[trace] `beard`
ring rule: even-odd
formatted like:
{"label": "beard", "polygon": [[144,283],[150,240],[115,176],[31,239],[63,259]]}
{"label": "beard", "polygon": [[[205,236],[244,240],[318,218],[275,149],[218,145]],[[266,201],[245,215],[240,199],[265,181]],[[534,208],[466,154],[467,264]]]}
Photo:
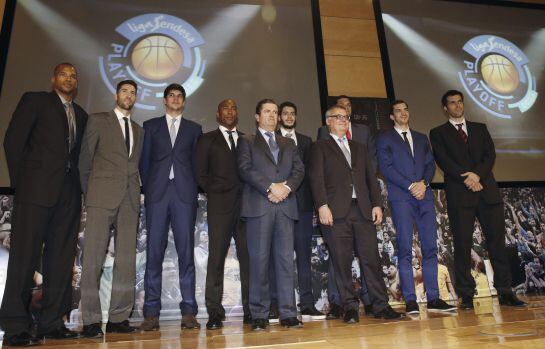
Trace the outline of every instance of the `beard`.
{"label": "beard", "polygon": [[293,125],[286,125],[282,119],[280,119],[280,124],[284,129],[291,130],[295,128],[296,126],[297,121],[294,121]]}

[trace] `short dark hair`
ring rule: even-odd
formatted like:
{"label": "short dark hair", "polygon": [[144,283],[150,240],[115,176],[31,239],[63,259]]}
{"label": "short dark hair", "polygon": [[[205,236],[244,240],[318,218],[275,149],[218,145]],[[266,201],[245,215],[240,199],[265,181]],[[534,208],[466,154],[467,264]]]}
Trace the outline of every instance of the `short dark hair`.
{"label": "short dark hair", "polygon": [[347,99],[351,100],[350,99],[348,96],[344,95],[342,95],[338,96],[335,100],[335,101],[337,104],[339,100],[342,99]]}
{"label": "short dark hair", "polygon": [[261,111],[264,104],[269,103],[274,104],[278,106],[276,102],[272,99],[268,98],[266,98],[259,101],[256,106],[256,114],[260,114]]}
{"label": "short dark hair", "polygon": [[131,80],[123,80],[119,82],[116,87],[116,94],[119,93],[120,90],[123,85],[130,85],[134,87],[136,92],[138,91],[138,87],[135,81]]}
{"label": "short dark hair", "polygon": [[75,66],[72,64],[68,62],[63,62],[58,64],[54,67],[54,69],[53,73],[55,77],[58,73],[59,73],[62,68],[62,67],[67,66],[71,67],[77,70]]}
{"label": "short dark hair", "polygon": [[181,85],[177,83],[173,83],[169,85],[168,85],[164,91],[164,98],[166,99],[170,92],[174,90],[180,91],[182,94],[184,102],[186,98],[186,92],[182,85]]}
{"label": "short dark hair", "polygon": [[462,102],[464,101],[464,96],[462,92],[457,90],[451,89],[444,93],[441,99],[442,106],[445,107],[447,104],[447,98],[449,97],[458,95],[461,96]]}
{"label": "short dark hair", "polygon": [[281,103],[279,107],[278,113],[280,116],[282,112],[285,107],[290,107],[294,109],[296,115],[297,113],[297,109],[296,105],[292,102],[288,101],[284,101],[286,102]]}
{"label": "short dark hair", "polygon": [[396,105],[403,103],[408,107],[409,107],[408,103],[405,101],[401,99],[397,99],[390,103],[390,115],[393,115],[394,107]]}

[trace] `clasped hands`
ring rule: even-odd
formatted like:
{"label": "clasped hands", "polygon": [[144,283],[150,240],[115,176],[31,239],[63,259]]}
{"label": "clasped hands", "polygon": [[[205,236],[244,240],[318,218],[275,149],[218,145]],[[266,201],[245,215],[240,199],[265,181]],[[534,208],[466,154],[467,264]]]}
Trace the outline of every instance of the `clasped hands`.
{"label": "clasped hands", "polygon": [[476,174],[472,172],[466,172],[461,174],[462,177],[467,177],[464,179],[464,183],[468,189],[474,192],[477,192],[483,190],[483,186],[480,182],[480,177]]}
{"label": "clasped hands", "polygon": [[286,182],[281,182],[283,183],[272,183],[270,187],[269,186],[268,198],[270,201],[276,204],[281,202],[285,200],[288,196],[290,193],[290,189],[286,186]]}
{"label": "clasped hands", "polygon": [[417,182],[413,182],[410,187],[410,192],[417,200],[421,200],[424,198],[426,190],[426,185],[422,179],[421,181]]}

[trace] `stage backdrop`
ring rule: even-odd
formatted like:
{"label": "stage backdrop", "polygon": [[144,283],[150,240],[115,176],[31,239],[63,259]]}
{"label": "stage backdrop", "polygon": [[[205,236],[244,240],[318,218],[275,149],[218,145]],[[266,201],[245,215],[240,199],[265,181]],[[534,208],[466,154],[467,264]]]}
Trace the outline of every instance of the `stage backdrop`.
{"label": "stage backdrop", "polygon": [[[514,188],[501,190],[505,201],[506,241],[513,277],[513,288],[520,294],[545,291],[545,237],[545,188]],[[434,191],[438,225],[439,271],[438,278],[441,298],[449,301],[457,298],[454,290],[452,237],[449,227],[444,190]],[[396,235],[390,213],[387,207],[384,221],[377,231],[384,281],[387,287],[390,301],[393,305],[402,302],[396,255]],[[195,229],[195,262],[197,274],[196,292],[200,317],[206,316],[204,293],[208,252],[208,229],[206,215],[206,198],[200,195],[198,214]],[[173,241],[170,237],[163,266],[162,319],[180,318],[178,304],[180,300],[176,254]],[[317,227],[312,243],[312,279],[317,308],[325,310],[327,306],[327,274],[329,254]],[[481,229],[476,224],[472,254],[472,274],[477,282],[478,296],[486,296],[496,293],[491,286],[492,274]],[[239,266],[233,241],[225,265],[225,284],[224,305],[228,315],[242,315],[240,292]],[[12,196],[0,196],[0,292],[3,296],[10,242]],[[141,220],[139,225],[136,263],[137,267],[135,291],[136,302],[133,314],[134,319],[141,318],[144,295],[143,281],[146,257],[146,232],[142,205]],[[69,320],[72,324],[82,322],[79,309],[80,297],[81,257],[84,250],[85,216],[83,212],[77,254],[74,265],[73,286],[74,290],[72,312]],[[115,253],[112,243],[105,259],[101,290],[102,305],[104,310],[108,309],[112,269]],[[421,276],[421,256],[418,243],[415,242],[413,264],[418,300],[425,300],[425,292]],[[360,273],[356,258],[352,266],[356,288]],[[41,276],[37,270],[36,277],[35,297],[40,297]],[[382,195],[386,198],[386,189],[382,186]]]}

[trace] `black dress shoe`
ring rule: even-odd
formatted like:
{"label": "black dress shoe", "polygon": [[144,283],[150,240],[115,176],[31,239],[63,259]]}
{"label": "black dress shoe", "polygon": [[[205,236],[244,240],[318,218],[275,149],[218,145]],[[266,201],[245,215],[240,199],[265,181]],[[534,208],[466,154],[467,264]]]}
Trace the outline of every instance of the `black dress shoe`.
{"label": "black dress shoe", "polygon": [[459,308],[463,310],[470,310],[474,309],[473,298],[472,296],[462,296],[461,299],[461,301],[459,305]]}
{"label": "black dress shoe", "polygon": [[250,313],[245,313],[243,319],[243,324],[252,324],[252,317]]}
{"label": "black dress shoe", "polygon": [[528,304],[524,302],[519,299],[512,293],[507,293],[509,294],[500,294],[498,298],[499,298],[499,301],[500,305],[516,307],[524,307]]}
{"label": "black dress shoe", "polygon": [[342,307],[338,305],[333,303],[331,306],[329,311],[326,316],[326,320],[332,320],[341,318],[341,317],[343,314],[343,309]]}
{"label": "black dress shoe", "polygon": [[419,314],[419,307],[417,302],[413,300],[411,300],[406,302],[406,314],[410,314],[408,315],[415,314]]}
{"label": "black dress shoe", "polygon": [[370,305],[364,305],[364,309],[366,317],[367,316],[372,316],[374,315],[373,310],[372,304],[368,304]]}
{"label": "black dress shoe", "polygon": [[389,306],[388,306],[382,310],[381,311],[374,314],[374,317],[388,320],[392,320],[401,319],[404,315],[404,313],[397,312],[394,310]]}
{"label": "black dress shoe", "polygon": [[359,316],[358,311],[354,309],[349,309],[345,314],[343,319],[345,323],[353,324],[354,323],[358,323],[359,321]]}
{"label": "black dress shoe", "polygon": [[309,306],[301,309],[301,314],[303,319],[318,320],[322,320],[326,318],[325,314],[317,310],[314,304],[312,304]]}
{"label": "black dress shoe", "polygon": [[83,337],[90,338],[99,338],[104,336],[104,334],[101,328],[101,324],[99,323],[93,323],[95,324],[85,325],[84,324],[83,329],[82,333]]}
{"label": "black dress shoe", "polygon": [[73,339],[80,338],[82,333],[71,331],[68,329],[63,325],[63,326],[54,330],[47,332],[43,333],[39,333],[38,337],[44,337],[50,339]]}
{"label": "black dress shoe", "polygon": [[220,316],[214,316],[210,317],[206,325],[206,327],[208,330],[212,330],[219,329],[223,327],[223,324]]}
{"label": "black dress shoe", "polygon": [[268,324],[268,321],[265,319],[254,319],[252,322],[252,330],[255,331],[261,331],[265,330]]}
{"label": "black dress shoe", "polygon": [[135,327],[131,327],[128,320],[125,320],[121,322],[112,322],[108,321],[106,327],[106,332],[109,333],[131,333],[136,331],[138,329]]}
{"label": "black dress shoe", "polygon": [[303,327],[303,323],[296,318],[298,317],[291,317],[284,319],[280,320],[280,325],[287,328]]}
{"label": "black dress shoe", "polygon": [[22,333],[11,335],[13,334],[5,333],[4,336],[3,343],[9,346],[17,347],[35,346],[40,344],[39,339],[33,336],[27,332],[22,332]]}

